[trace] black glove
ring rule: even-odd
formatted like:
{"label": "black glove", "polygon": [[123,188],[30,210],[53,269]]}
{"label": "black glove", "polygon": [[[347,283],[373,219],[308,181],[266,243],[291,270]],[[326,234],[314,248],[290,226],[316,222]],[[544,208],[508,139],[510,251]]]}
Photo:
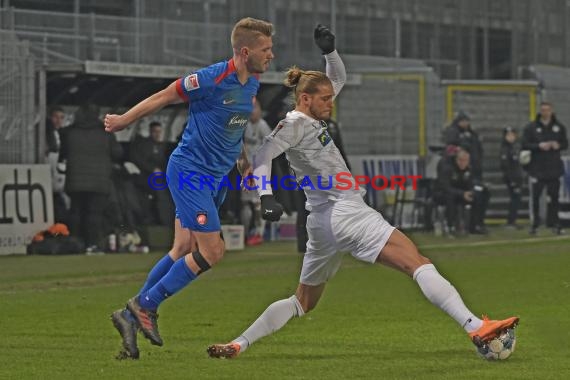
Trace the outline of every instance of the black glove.
{"label": "black glove", "polygon": [[273,195],[262,195],[261,198],[262,218],[269,221],[274,222],[278,221],[283,213],[283,209],[282,205],[278,203],[275,199]]}
{"label": "black glove", "polygon": [[331,30],[322,24],[318,24],[314,31],[314,39],[316,44],[321,50],[323,54],[329,54],[335,50],[335,38],[334,34],[330,31]]}

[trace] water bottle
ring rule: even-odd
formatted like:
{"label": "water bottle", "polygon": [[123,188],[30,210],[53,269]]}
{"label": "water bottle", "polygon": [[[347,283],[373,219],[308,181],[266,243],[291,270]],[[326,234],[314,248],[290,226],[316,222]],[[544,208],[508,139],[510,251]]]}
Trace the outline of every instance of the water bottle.
{"label": "water bottle", "polygon": [[110,252],[116,252],[117,250],[117,235],[113,233],[109,235],[108,239],[109,239],[108,243]]}
{"label": "water bottle", "polygon": [[438,220],[436,220],[434,224],[434,235],[439,237],[443,235],[443,229],[442,222]]}

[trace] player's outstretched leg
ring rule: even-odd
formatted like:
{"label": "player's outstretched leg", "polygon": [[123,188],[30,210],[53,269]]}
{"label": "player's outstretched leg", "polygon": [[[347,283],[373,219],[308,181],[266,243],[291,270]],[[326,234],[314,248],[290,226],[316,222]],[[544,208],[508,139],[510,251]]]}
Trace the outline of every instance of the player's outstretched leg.
{"label": "player's outstretched leg", "polygon": [[253,343],[259,339],[280,329],[292,318],[296,316],[302,316],[304,313],[302,306],[295,295],[289,298],[280,300],[273,303],[264,311],[252,325],[237,338],[231,342],[226,344],[215,344],[208,347],[207,352],[210,357],[215,358],[234,358],[240,353],[244,351]]}
{"label": "player's outstretched leg", "polygon": [[112,313],[111,318],[114,326],[121,336],[124,352],[117,357],[122,359],[124,358],[139,359],[139,350],[137,344],[137,333],[138,327],[136,322],[131,316],[126,314],[127,310],[121,309]]}
{"label": "player's outstretched leg", "polygon": [[295,295],[289,298],[277,301],[270,305],[258,318],[253,324],[238,337],[229,343],[225,344],[215,344],[208,347],[207,350],[208,355],[213,358],[234,358],[247,349],[252,344],[263,337],[271,334],[282,328],[290,319],[296,316],[300,317],[315,307],[324,289],[324,284],[315,286],[311,286],[300,284]]}
{"label": "player's outstretched leg", "polygon": [[470,338],[477,346],[494,338],[505,329],[512,328],[518,324],[519,318],[513,317],[500,321],[482,320],[476,317],[465,305],[455,287],[442,276],[428,259],[420,255],[415,245],[400,231],[394,230],[388,242],[381,252],[377,261],[399,270],[411,276],[418,284],[423,293],[430,302],[437,306],[460,324],[469,335]]}

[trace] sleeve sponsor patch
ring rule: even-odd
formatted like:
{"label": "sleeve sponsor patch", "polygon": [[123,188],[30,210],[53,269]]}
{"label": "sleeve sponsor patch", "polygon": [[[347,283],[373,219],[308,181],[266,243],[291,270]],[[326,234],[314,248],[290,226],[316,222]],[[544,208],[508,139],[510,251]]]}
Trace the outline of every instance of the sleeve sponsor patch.
{"label": "sleeve sponsor patch", "polygon": [[200,85],[198,79],[198,75],[196,74],[191,74],[184,78],[184,86],[187,91],[191,91],[200,88]]}

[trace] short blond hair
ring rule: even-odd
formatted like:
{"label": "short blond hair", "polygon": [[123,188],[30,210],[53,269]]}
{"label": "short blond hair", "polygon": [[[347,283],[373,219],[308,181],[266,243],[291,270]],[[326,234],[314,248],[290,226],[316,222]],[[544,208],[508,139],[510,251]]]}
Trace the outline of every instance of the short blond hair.
{"label": "short blond hair", "polygon": [[236,23],[232,31],[231,38],[231,44],[234,49],[239,49],[245,46],[250,46],[261,36],[271,37],[274,31],[273,24],[266,21],[248,17],[240,20]]}

